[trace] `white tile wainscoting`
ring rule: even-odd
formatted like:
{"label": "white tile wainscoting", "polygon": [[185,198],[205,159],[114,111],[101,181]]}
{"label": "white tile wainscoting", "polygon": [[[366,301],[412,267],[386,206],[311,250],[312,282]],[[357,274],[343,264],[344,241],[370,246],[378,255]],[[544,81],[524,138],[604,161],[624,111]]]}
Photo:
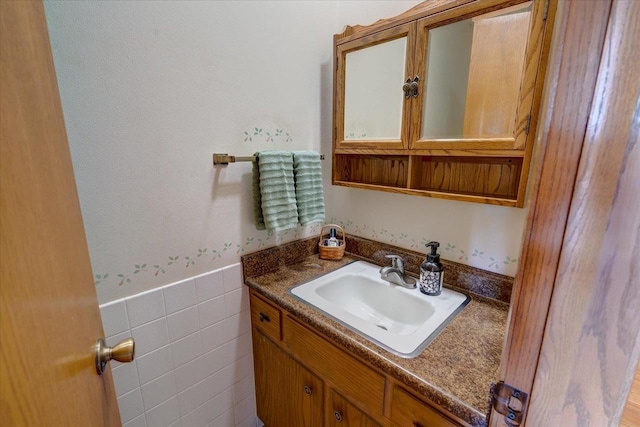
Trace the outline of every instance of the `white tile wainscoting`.
{"label": "white tile wainscoting", "polygon": [[124,364],[112,362],[112,369],[123,427],[181,426],[186,427],[255,427],[256,413],[248,291],[243,283],[240,263],[196,277],[102,305],[100,309],[108,345],[113,345],[123,338],[134,337],[136,344],[136,357],[132,363]]}

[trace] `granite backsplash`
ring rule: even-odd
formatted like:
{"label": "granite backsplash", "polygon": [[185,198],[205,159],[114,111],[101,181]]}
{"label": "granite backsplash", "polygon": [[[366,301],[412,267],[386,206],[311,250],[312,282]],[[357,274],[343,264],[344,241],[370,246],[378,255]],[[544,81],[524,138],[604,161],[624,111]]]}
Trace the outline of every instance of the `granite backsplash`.
{"label": "granite backsplash", "polygon": [[[445,268],[444,282],[446,286],[506,303],[510,302],[511,295],[514,279],[510,277],[440,258]],[[243,273],[245,278],[259,276],[276,270],[283,265],[288,265],[319,252],[318,243],[320,237],[311,237],[242,256]],[[419,273],[420,266],[424,260],[425,254],[347,234],[346,239],[346,252],[350,255],[383,266],[391,264],[385,255],[394,254],[402,256],[404,260],[405,271],[417,277]]]}

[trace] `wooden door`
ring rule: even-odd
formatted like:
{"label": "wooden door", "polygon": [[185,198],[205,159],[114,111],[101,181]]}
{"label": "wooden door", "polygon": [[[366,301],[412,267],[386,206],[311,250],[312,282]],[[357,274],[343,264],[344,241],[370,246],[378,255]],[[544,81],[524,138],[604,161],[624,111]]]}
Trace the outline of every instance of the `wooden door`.
{"label": "wooden door", "polygon": [[110,370],[100,377],[96,374],[93,349],[96,339],[103,336],[103,332],[74,178],[48,36],[42,2],[2,1],[0,5],[0,187],[1,240],[0,327],[0,410],[3,426],[120,426],[120,419]]}
{"label": "wooden door", "polygon": [[348,426],[351,427],[380,427],[380,424],[372,419],[365,413],[353,405],[339,394],[331,389],[329,401],[330,403],[327,408],[327,421],[326,425],[332,427]]}
{"label": "wooden door", "polygon": [[255,370],[257,415],[264,423],[266,427],[277,427],[281,426],[298,427],[322,427],[323,393],[323,382],[303,366],[293,359],[254,327],[253,332],[254,366]]}
{"label": "wooden door", "polygon": [[635,427],[640,425],[640,365],[636,371],[636,372],[628,399],[623,412],[622,420],[620,426],[623,427]]}
{"label": "wooden door", "polygon": [[[637,38],[640,20],[640,3],[633,0],[602,0],[589,2],[559,2],[548,80],[534,191],[511,309],[509,330],[501,366],[502,380],[531,395],[525,422],[531,426],[564,425],[618,425],[640,351],[639,271],[640,235],[640,104],[640,60]],[[504,418],[493,413],[490,426],[505,426]]]}

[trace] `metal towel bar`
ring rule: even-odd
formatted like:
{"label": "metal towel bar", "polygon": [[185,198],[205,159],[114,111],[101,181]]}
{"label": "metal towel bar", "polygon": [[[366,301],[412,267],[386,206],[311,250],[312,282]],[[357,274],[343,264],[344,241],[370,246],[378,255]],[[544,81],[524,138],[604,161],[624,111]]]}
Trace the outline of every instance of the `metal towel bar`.
{"label": "metal towel bar", "polygon": [[[228,165],[229,163],[242,162],[251,162],[256,160],[256,156],[235,156],[229,155],[225,153],[224,154],[220,153],[213,153],[213,165]],[[320,155],[320,159],[324,161],[324,155]]]}

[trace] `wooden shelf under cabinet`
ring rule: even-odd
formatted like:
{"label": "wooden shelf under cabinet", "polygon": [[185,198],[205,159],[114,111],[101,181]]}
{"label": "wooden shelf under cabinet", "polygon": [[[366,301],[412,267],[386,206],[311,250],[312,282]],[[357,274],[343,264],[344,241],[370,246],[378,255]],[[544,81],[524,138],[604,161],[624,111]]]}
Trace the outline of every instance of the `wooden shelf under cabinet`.
{"label": "wooden shelf under cabinet", "polygon": [[398,188],[406,188],[408,182],[409,162],[409,156],[356,155],[337,155],[334,173],[337,181],[387,186]]}
{"label": "wooden shelf under cabinet", "polygon": [[518,206],[518,197],[520,189],[520,181],[523,175],[523,157],[519,155],[494,157],[488,156],[453,156],[337,154],[335,157],[334,184],[344,186],[410,194],[511,206]]}
{"label": "wooden shelf under cabinet", "polygon": [[410,188],[419,190],[497,198],[517,200],[519,182],[522,169],[522,158],[462,157],[427,156],[411,156],[411,173]]}

